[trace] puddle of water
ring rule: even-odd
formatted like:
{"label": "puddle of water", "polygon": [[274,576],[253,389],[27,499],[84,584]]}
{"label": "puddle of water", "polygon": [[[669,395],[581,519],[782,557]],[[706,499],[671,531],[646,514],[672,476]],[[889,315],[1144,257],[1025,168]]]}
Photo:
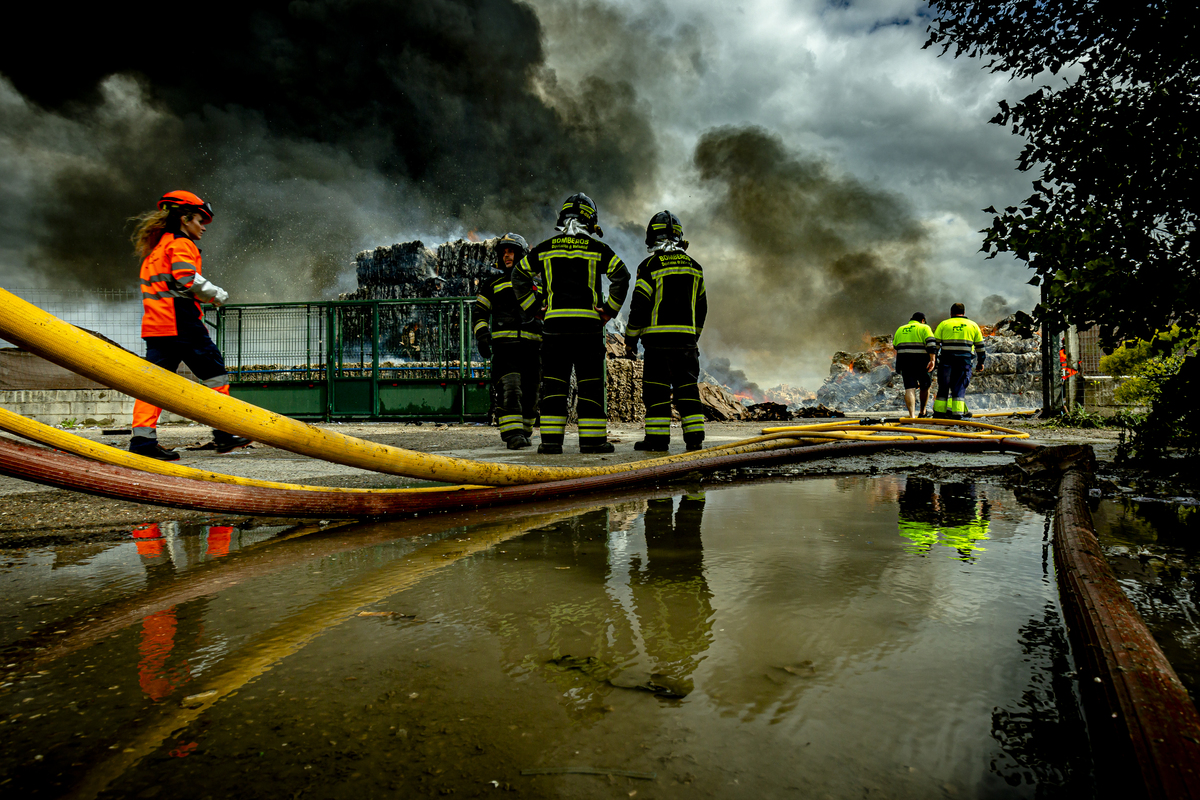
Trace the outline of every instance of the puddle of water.
{"label": "puddle of water", "polygon": [[6,680],[0,691],[0,788],[24,797],[297,796],[480,794],[506,789],[531,797],[808,797],[1049,797],[1091,795],[1091,764],[1053,579],[1043,517],[1026,510],[1004,489],[891,476],[768,481],[610,501],[579,499],[549,505],[303,532],[276,531],[271,542],[207,558],[208,535],[183,536],[162,554],[148,557],[132,544],[83,552],[34,551],[0,571]]}
{"label": "puddle of water", "polygon": [[1098,538],[1117,579],[1147,625],[1192,697],[1200,697],[1200,511],[1196,507],[1163,503],[1142,503],[1131,500],[1104,500],[1096,504],[1093,514]]}

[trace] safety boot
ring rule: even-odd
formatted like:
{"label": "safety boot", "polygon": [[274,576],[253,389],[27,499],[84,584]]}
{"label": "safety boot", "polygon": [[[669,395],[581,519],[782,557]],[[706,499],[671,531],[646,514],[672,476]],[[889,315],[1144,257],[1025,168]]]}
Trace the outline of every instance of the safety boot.
{"label": "safety boot", "polygon": [[563,451],[561,444],[540,443],[538,447],[537,454],[561,455]]}
{"label": "safety boot", "polygon": [[213,442],[217,453],[224,454],[236,449],[242,448],[250,445],[253,441],[247,438],[221,432],[214,433]]}
{"label": "safety boot", "polygon": [[580,454],[606,454],[615,452],[615,447],[611,442],[605,441],[603,443],[595,444],[580,444]]}
{"label": "safety boot", "polygon": [[524,435],[518,434],[509,438],[506,443],[508,450],[518,450],[532,446],[530,440]]}
{"label": "safety boot", "polygon": [[669,437],[661,436],[647,436],[643,439],[634,443],[634,449],[637,451],[652,452],[667,452],[669,449]]}
{"label": "safety boot", "polygon": [[129,446],[129,451],[134,454],[164,461],[175,461],[180,459],[180,455],[173,450],[162,448],[155,439],[149,439],[142,437],[134,437]]}

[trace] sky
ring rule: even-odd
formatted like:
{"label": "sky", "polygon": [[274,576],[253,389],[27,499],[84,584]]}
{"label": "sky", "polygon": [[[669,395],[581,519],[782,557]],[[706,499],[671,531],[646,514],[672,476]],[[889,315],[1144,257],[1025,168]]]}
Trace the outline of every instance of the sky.
{"label": "sky", "polygon": [[[514,230],[534,243],[551,234],[555,209],[567,195],[583,190],[598,202],[606,240],[633,270],[646,254],[642,239],[650,215],[667,208],[681,218],[692,254],[705,269],[710,315],[700,344],[705,363],[731,364],[763,387],[784,383],[815,389],[826,375],[833,350],[860,350],[865,335],[890,333],[919,309],[935,324],[957,300],[982,324],[1037,302],[1024,264],[979,254],[987,206],[1013,205],[1029,194],[1032,175],[1014,169],[1023,140],[988,122],[1001,99],[1019,99],[1033,87],[984,71],[980,63],[924,49],[928,9],[913,1],[757,2],[578,0],[299,0],[289,3],[248,0],[171,20],[136,13],[110,37],[95,37],[105,9],[86,10],[65,26],[63,49],[78,55],[71,70],[44,70],[37,36],[0,53],[0,285],[15,288],[135,287],[137,270],[126,222],[170,189],[189,188],[212,202],[217,215],[204,240],[205,273],[240,301],[328,299],[355,288],[353,261],[358,251],[417,238],[430,245],[471,232],[484,237]],[[143,44],[167,27],[192,60],[159,57]],[[236,8],[239,26],[224,24]]]}

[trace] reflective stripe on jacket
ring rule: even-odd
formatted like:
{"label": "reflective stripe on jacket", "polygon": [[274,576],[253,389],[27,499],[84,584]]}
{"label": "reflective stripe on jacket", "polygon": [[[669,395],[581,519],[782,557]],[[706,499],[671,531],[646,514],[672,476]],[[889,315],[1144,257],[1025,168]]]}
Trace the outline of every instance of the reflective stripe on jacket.
{"label": "reflective stripe on jacket", "polygon": [[898,328],[893,338],[893,345],[898,356],[903,354],[922,355],[937,353],[938,344],[933,331],[927,324],[913,320]]}
{"label": "reflective stripe on jacket", "polygon": [[541,341],[542,322],[535,319],[527,323],[522,322],[521,308],[514,293],[511,277],[511,269],[496,276],[482,285],[472,307],[473,333],[477,334],[482,330],[488,330],[493,339],[508,340],[519,339]]}
{"label": "reflective stripe on jacket", "polygon": [[[608,245],[589,236],[559,234],[535,246],[512,270],[512,284],[524,318],[530,321],[536,314],[536,306],[544,298],[537,290],[537,284],[541,284],[547,309],[544,333],[586,333],[600,330],[600,315],[595,309],[601,306],[614,316],[621,310],[628,292],[630,277],[627,267]],[[608,297],[604,296],[601,281],[602,276],[607,276],[610,282]]]}
{"label": "reflective stripe on jacket", "polygon": [[655,253],[640,264],[625,337],[642,337],[646,347],[694,347],[703,329],[707,311],[707,303],[702,269],[700,265],[680,249]]}
{"label": "reflective stripe on jacket", "polygon": [[140,275],[143,306],[142,337],[176,336],[200,333],[207,336],[203,325],[201,305],[192,294],[193,285],[201,272],[202,262],[200,251],[192,239],[165,232],[152,252],[142,262]]}
{"label": "reflective stripe on jacket", "polygon": [[982,353],[982,334],[978,325],[964,316],[956,316],[939,323],[934,335],[940,345],[942,357],[953,355],[964,357],[970,357],[976,353],[975,344],[979,345]]}

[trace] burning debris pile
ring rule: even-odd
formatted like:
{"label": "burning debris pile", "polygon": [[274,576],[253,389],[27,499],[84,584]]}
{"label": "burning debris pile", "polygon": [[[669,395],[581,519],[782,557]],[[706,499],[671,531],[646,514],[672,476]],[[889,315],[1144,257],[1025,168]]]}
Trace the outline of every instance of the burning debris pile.
{"label": "burning debris pile", "polygon": [[399,299],[474,296],[480,280],[494,270],[493,240],[472,242],[460,239],[439,245],[434,249],[426,247],[421,241],[401,243],[360,252],[355,259],[359,289],[339,296],[340,300]]}
{"label": "burning debris pile", "polygon": [[[973,376],[968,390],[967,405],[974,410],[1035,407],[1041,404],[1040,336],[1031,330],[1028,315],[1019,312],[991,326],[981,326],[987,358],[984,368]],[[904,410],[903,385],[900,374],[895,371],[895,351],[891,344],[891,335],[871,337],[866,350],[857,353],[837,352],[833,356],[829,376],[815,395],[818,402],[843,411],[881,411]],[[937,390],[936,377],[930,391],[931,401]]]}

